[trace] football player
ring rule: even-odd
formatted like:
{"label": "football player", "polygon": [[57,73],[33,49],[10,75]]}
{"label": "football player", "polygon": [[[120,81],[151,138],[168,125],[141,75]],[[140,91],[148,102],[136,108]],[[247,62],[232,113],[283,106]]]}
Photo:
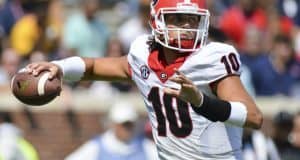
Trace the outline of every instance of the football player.
{"label": "football player", "polygon": [[252,98],[248,95],[240,81],[241,65],[239,55],[234,47],[226,44],[214,42],[207,43],[209,20],[209,11],[203,8],[203,0],[153,0],[151,4],[151,16],[150,23],[153,31],[153,35],[142,35],[132,42],[131,48],[127,56],[116,58],[92,58],[72,57],[57,61],[33,63],[27,66],[27,71],[37,76],[43,70],[51,71],[50,79],[58,75],[63,75],[64,79],[76,81],[81,80],[131,80],[135,82],[143,97],[153,129],[153,136],[157,146],[159,158],[165,160],[192,160],[209,159],[213,160],[220,159],[233,160],[242,159],[241,149],[242,127],[248,127],[258,129],[262,124],[262,115]]}

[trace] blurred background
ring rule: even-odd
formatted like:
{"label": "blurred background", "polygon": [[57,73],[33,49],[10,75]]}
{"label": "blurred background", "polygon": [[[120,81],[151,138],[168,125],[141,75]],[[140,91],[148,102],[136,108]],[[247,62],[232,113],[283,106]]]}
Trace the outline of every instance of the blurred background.
{"label": "blurred background", "polygon": [[[115,57],[127,54],[131,43],[138,35],[151,33],[148,23],[150,0],[0,0],[0,157],[12,157],[16,155],[11,148],[19,148],[19,152],[24,152],[23,159],[61,160],[73,154],[79,147],[114,127],[111,123],[112,119],[107,116],[110,108],[115,105],[115,101],[128,100],[137,113],[138,118],[134,120],[135,127],[131,127],[133,136],[141,136],[151,141],[151,133],[142,99],[134,85],[123,83],[93,82],[65,83],[62,95],[46,106],[40,107],[28,107],[18,102],[12,95],[10,91],[10,80],[14,73],[27,64],[36,61],[49,61],[76,55],[88,57]],[[246,160],[286,159],[287,160],[300,159],[300,26],[300,0],[207,0],[206,4],[211,13],[210,40],[224,42],[234,45],[239,51],[243,65],[242,81],[249,92],[256,100],[265,117],[263,127],[260,131],[246,130],[243,140],[244,156]],[[122,122],[123,127],[128,128],[129,124]]]}

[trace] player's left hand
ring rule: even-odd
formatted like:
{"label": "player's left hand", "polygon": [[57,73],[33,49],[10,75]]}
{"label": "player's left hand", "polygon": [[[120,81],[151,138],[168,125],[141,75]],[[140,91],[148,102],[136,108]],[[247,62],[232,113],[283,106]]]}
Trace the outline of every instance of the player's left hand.
{"label": "player's left hand", "polygon": [[169,80],[170,80],[181,85],[181,89],[167,88],[169,87],[164,88],[164,92],[171,95],[179,98],[184,101],[188,102],[196,106],[199,106],[202,102],[202,95],[198,89],[191,80],[187,78],[184,74],[176,69],[175,70],[176,76],[171,77]]}

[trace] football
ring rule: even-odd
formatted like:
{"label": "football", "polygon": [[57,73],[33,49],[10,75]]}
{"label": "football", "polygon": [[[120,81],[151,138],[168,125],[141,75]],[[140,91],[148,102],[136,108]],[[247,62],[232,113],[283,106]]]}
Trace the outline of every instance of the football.
{"label": "football", "polygon": [[20,101],[25,104],[35,106],[44,105],[50,102],[58,96],[60,95],[62,82],[60,78],[56,77],[50,80],[48,79],[50,72],[46,71],[42,71],[38,76],[35,76],[29,73],[25,72],[20,72],[14,75],[14,76],[11,81],[11,87],[13,95]]}

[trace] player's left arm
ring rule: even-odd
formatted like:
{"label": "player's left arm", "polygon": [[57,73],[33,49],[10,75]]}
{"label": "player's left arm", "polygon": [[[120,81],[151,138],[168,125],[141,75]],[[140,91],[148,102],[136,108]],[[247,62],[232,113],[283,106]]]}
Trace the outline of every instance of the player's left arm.
{"label": "player's left arm", "polygon": [[228,123],[236,126],[243,127],[248,127],[258,129],[261,127],[263,119],[262,115],[252,98],[248,94],[241,83],[240,79],[238,75],[230,75],[223,78],[211,84],[212,89],[217,96],[217,98],[213,98],[206,95],[197,88],[193,82],[189,79],[182,73],[176,69],[177,76],[169,78],[170,80],[181,85],[181,89],[167,88],[169,87],[164,88],[164,92],[171,95],[175,96],[191,104],[194,111],[199,114],[214,122],[218,121]]}
{"label": "player's left arm", "polygon": [[[215,122],[219,121],[241,127],[248,127],[257,129],[261,127],[263,119],[262,115],[254,101],[244,88],[239,77],[241,72],[240,68],[241,64],[237,52],[234,48],[227,45],[218,45],[217,43],[216,48],[222,48],[215,51],[211,51],[214,56],[207,62],[212,65],[210,74],[210,78],[214,80],[210,82],[211,89],[216,96],[216,98],[210,96],[198,89],[194,82],[187,78],[184,74],[177,70],[177,76],[171,77],[170,80],[181,85],[181,89],[165,88],[164,91],[168,94],[170,94],[190,103],[194,111],[210,120],[210,121]],[[235,62],[229,66],[228,63],[223,63],[224,56]],[[229,68],[233,66],[235,68]]]}
{"label": "player's left arm", "polygon": [[[239,76],[235,75],[233,76],[228,76],[212,84],[212,87],[219,99],[230,102],[238,102],[245,106],[247,111],[246,118],[244,123],[244,127],[248,127],[257,129],[261,127],[263,121],[263,117],[262,114],[258,108],[256,104],[252,98],[247,92],[242,84],[240,79]],[[231,112],[233,112],[233,108],[232,107]]]}

